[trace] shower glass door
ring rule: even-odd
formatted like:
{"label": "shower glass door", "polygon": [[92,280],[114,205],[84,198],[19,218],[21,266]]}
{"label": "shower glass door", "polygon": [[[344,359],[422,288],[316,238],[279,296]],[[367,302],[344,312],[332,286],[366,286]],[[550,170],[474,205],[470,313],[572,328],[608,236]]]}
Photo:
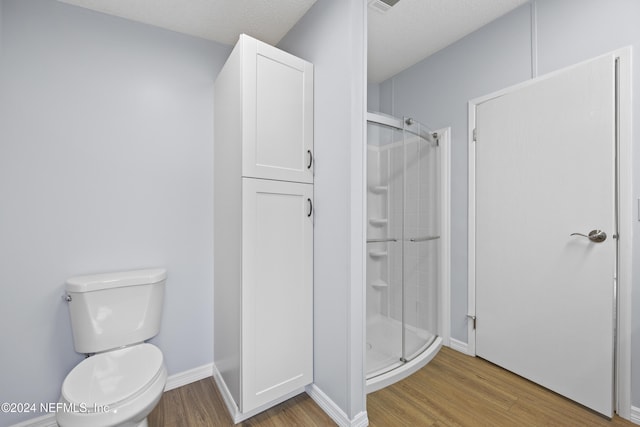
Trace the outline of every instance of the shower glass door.
{"label": "shower glass door", "polygon": [[418,123],[375,114],[376,121],[368,120],[367,181],[367,348],[367,378],[375,377],[400,367],[425,351],[436,338],[438,312],[439,256],[439,156],[437,142],[425,128]]}
{"label": "shower glass door", "polygon": [[429,130],[419,123],[410,119],[405,122],[404,141],[404,180],[403,261],[403,358],[407,362],[418,356],[435,340],[437,328],[438,310],[439,259],[440,247],[439,191],[440,187],[439,152],[437,143],[430,138]]}
{"label": "shower glass door", "polygon": [[403,130],[395,127],[377,123],[369,123],[368,128],[369,142],[368,146],[367,209],[368,218],[367,231],[367,374],[374,376],[392,369],[400,364],[403,357],[402,332],[402,278],[403,242],[401,238],[404,222],[402,211],[404,192],[404,180],[402,165],[404,161]]}

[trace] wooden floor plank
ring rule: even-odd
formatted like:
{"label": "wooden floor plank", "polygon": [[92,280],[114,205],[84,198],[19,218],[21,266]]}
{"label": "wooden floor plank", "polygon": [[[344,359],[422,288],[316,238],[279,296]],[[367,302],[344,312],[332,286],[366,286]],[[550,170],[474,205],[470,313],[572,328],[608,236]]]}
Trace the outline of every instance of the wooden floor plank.
{"label": "wooden floor plank", "polygon": [[[408,378],[367,396],[367,411],[371,427],[422,427],[531,426],[556,426],[633,427],[637,425],[617,417],[609,420],[567,399],[484,360],[468,356],[444,346],[437,356],[426,366]],[[221,395],[212,378],[208,378],[167,392],[149,417],[149,427],[225,427],[233,425]],[[335,424],[309,396],[302,394],[238,424],[242,427],[314,427],[335,426]]]}

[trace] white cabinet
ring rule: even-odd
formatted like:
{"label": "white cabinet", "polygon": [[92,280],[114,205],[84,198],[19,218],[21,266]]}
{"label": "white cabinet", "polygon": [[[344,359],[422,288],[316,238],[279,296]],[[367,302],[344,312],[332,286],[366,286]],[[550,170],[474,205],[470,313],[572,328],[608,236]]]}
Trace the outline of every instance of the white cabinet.
{"label": "white cabinet", "polygon": [[215,91],[214,208],[214,348],[215,378],[236,423],[303,391],[313,378],[313,253],[313,114],[312,64],[243,35],[216,80]]}
{"label": "white cabinet", "polygon": [[242,42],[244,62],[244,103],[245,123],[243,176],[253,177],[313,183],[313,69],[311,64],[254,39],[247,39]]}
{"label": "white cabinet", "polygon": [[[228,111],[220,112],[228,117],[221,120],[216,119],[216,128],[222,122],[233,129],[235,144],[242,144],[242,176],[249,177],[309,183],[313,182],[313,69],[310,63],[245,35],[241,36],[222,72],[231,75],[225,79],[229,85],[222,90],[230,93],[225,103],[216,103],[216,115],[219,107]],[[217,99],[220,85],[216,84],[215,95]]]}
{"label": "white cabinet", "polygon": [[313,185],[307,184],[244,178],[243,183],[243,224],[242,247],[243,269],[242,322],[243,326],[242,343],[242,365],[248,369],[243,377],[243,408],[255,408],[310,383],[312,370],[312,292],[312,252],[313,248],[312,197]]}

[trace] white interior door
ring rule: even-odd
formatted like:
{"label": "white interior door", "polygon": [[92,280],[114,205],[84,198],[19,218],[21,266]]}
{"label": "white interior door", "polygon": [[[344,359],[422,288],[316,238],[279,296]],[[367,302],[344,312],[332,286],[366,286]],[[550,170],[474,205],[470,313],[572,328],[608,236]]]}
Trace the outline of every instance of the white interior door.
{"label": "white interior door", "polygon": [[[613,413],[614,286],[616,265],[615,174],[616,150],[615,61],[613,56],[606,56],[539,79],[476,106],[476,319],[476,354],[607,416]],[[592,230],[601,230],[608,236],[599,243],[571,233],[587,234]]]}

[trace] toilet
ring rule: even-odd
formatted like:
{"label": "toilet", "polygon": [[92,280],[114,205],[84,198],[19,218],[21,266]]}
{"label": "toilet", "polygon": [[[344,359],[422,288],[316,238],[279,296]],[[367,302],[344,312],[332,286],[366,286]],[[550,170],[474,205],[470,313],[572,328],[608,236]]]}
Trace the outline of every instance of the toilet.
{"label": "toilet", "polygon": [[72,369],[63,382],[56,420],[60,427],[104,427],[111,426],[134,427],[148,427],[147,417],[160,400],[166,383],[167,373],[161,349],[145,341],[156,335],[159,331],[166,278],[166,272],[163,268],[132,271],[72,277],[66,281],[66,298],[68,302],[75,350],[89,356]]}

